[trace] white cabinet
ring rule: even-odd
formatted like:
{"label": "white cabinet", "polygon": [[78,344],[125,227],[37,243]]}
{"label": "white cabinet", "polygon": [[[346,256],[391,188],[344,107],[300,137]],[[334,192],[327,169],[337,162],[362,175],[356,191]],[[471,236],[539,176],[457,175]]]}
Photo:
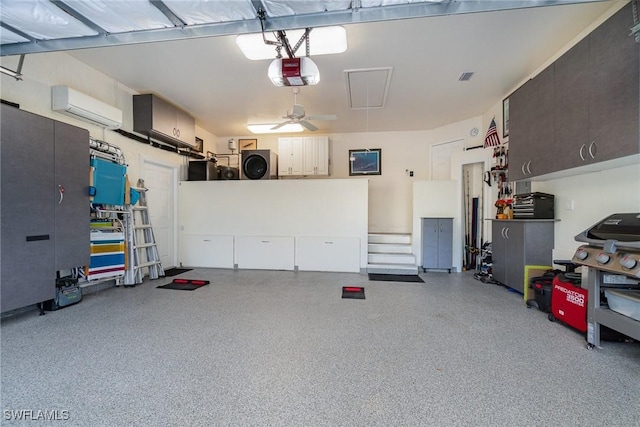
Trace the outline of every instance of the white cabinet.
{"label": "white cabinet", "polygon": [[180,249],[180,261],[183,266],[190,267],[213,268],[234,268],[234,236],[216,235],[185,234],[181,236]]}
{"label": "white cabinet", "polygon": [[237,236],[235,242],[235,257],[237,268],[242,269],[286,270],[294,270],[294,237],[268,236]]}
{"label": "white cabinet", "polygon": [[304,153],[303,170],[304,175],[329,175],[328,164],[328,153],[329,151],[328,136],[321,136],[319,137],[307,137],[303,138],[303,149]]}
{"label": "white cabinet", "polygon": [[278,176],[287,176],[318,175],[329,175],[329,141],[327,136],[320,136],[316,137],[301,137],[279,138],[278,147],[279,160],[278,163]]}
{"label": "white cabinet", "polygon": [[300,271],[360,272],[360,239],[356,237],[329,238],[321,237],[297,237],[295,244],[295,263]]}
{"label": "white cabinet", "polygon": [[303,175],[303,147],[302,138],[298,137],[292,138],[279,138],[278,143],[278,176],[286,176]]}

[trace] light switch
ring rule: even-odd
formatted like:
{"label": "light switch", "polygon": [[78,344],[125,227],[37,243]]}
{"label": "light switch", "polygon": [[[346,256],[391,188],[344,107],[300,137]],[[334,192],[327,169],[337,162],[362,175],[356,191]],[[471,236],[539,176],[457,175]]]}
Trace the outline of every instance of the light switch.
{"label": "light switch", "polygon": [[572,199],[568,200],[566,200],[564,204],[564,209],[567,210],[574,210],[574,200]]}

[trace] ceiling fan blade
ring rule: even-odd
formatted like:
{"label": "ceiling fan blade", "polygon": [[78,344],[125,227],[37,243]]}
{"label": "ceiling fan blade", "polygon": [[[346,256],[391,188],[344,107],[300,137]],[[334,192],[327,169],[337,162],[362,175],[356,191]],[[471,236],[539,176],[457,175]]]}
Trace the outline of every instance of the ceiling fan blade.
{"label": "ceiling fan blade", "polygon": [[311,131],[316,131],[318,128],[305,120],[302,120],[298,123],[307,129]]}
{"label": "ceiling fan blade", "polygon": [[290,123],[290,121],[286,121],[278,124],[271,128],[271,130],[276,130]]}
{"label": "ceiling fan blade", "polygon": [[311,116],[307,116],[306,119],[309,120],[336,120],[338,116],[334,115],[313,115]]}
{"label": "ceiling fan blade", "polygon": [[298,104],[294,104],[293,107],[293,109],[291,115],[295,117],[300,118],[304,117],[305,113],[304,107],[303,106]]}

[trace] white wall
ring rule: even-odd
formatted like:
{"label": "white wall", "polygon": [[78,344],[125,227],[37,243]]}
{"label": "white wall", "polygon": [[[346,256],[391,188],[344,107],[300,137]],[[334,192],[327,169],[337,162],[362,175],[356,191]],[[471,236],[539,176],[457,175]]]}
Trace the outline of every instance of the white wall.
{"label": "white wall", "polygon": [[357,238],[360,242],[360,267],[366,269],[367,257],[367,231],[368,181],[365,177],[354,180],[287,180],[193,181],[180,183],[180,232],[184,234],[250,236],[349,238]]}
{"label": "white wall", "polygon": [[635,213],[640,213],[640,163],[636,165],[542,182],[532,182],[532,190],[555,194],[555,217],[561,220],[555,224],[555,244],[554,259],[570,258],[580,244],[573,238],[578,234],[611,214],[624,212]]}

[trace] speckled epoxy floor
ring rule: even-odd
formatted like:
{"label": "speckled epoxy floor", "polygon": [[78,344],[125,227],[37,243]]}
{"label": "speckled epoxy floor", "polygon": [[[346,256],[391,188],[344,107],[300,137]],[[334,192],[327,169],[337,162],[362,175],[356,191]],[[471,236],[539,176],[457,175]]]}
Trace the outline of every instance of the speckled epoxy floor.
{"label": "speckled epoxy floor", "polygon": [[[114,288],[86,295],[81,303],[40,317],[35,310],[1,320],[1,395],[2,423],[11,424],[7,410],[68,411],[68,420],[50,422],[54,425],[101,426],[358,426],[640,426],[640,343],[603,343],[603,349],[586,350],[584,336],[562,325],[549,322],[542,312],[526,309],[519,294],[474,280],[470,274],[422,273],[425,283],[368,282],[367,276],[357,274],[214,270],[197,269],[176,277],[209,279],[213,283],[193,292],[156,289],[174,278],[152,280],[133,288]],[[341,299],[341,286],[366,286],[366,300]],[[44,420],[28,425],[49,425]]]}

